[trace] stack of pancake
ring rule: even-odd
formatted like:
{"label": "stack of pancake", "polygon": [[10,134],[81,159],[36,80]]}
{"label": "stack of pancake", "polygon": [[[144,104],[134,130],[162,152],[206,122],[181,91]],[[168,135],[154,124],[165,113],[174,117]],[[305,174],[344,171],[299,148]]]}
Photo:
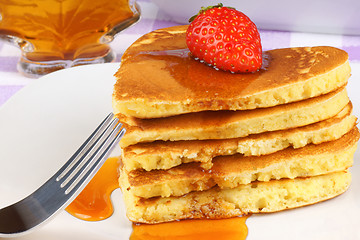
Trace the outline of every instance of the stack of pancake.
{"label": "stack of pancake", "polygon": [[352,179],[348,169],[352,165],[359,134],[345,86],[351,73],[347,53],[337,48],[321,46],[317,47],[277,49],[264,52],[264,60],[262,68],[257,73],[237,74],[217,70],[192,58],[186,47],[185,38],[186,25],[149,32],[136,41],[123,55],[121,66],[116,74],[117,81],[114,87],[113,100],[114,111],[127,130],[120,143],[122,150],[119,184],[122,190],[128,217],[132,222],[155,223],[184,219],[231,217],[251,213],[273,212],[312,204],[332,198],[346,191]]}

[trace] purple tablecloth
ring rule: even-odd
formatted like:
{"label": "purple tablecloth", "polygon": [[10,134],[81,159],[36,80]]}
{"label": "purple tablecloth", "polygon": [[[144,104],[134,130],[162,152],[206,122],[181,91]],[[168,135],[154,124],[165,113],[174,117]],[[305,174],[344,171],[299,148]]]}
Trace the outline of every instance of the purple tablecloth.
{"label": "purple tablecloth", "polygon": [[[360,36],[349,36],[325,34],[291,32],[260,30],[263,48],[265,50],[276,48],[303,46],[327,45],[337,47],[343,49],[349,53],[350,62],[360,62]],[[166,14],[159,10],[157,6],[148,0],[137,0],[141,8],[142,16],[141,20],[134,26],[117,35],[116,39],[110,44],[117,54],[117,61],[119,61],[123,53],[128,46],[139,37],[144,34],[155,29],[176,25],[179,23],[168,21],[169,18]],[[4,104],[9,98],[22,88],[34,80],[23,76],[17,71],[16,67],[18,59],[20,55],[20,50],[13,46],[0,41],[0,106]]]}

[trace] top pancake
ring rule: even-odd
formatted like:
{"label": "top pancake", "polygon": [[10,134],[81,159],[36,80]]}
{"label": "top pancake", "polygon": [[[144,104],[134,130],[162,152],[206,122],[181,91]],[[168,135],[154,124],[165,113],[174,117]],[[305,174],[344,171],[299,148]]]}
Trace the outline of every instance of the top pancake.
{"label": "top pancake", "polygon": [[312,47],[277,49],[264,52],[264,58],[263,67],[257,73],[238,74],[217,70],[194,59],[190,55],[185,44],[185,33],[187,26],[177,26],[154,31],[143,36],[127,49],[122,58],[122,64],[115,76],[117,81],[114,87],[113,98],[114,112],[140,118],[150,118],[171,116],[185,113],[209,110],[240,110],[274,106],[318,96],[332,91],[346,84],[350,74],[350,69],[347,52],[331,47]]}

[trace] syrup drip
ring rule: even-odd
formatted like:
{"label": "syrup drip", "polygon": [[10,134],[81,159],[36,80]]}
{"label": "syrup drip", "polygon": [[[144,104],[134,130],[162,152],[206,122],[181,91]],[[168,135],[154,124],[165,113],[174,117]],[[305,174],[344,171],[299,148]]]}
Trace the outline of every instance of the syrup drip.
{"label": "syrup drip", "polygon": [[[205,219],[201,220],[186,220],[157,224],[133,224],[133,231],[129,240],[160,240],[193,240],[215,240],[219,239],[226,240],[242,240],[246,239],[248,232],[246,224],[247,216],[226,219],[212,220]],[[90,182],[72,203],[65,209],[72,215],[77,218],[88,221],[96,221],[103,220],[111,216],[113,212],[113,206],[110,197],[112,191],[119,187],[118,182],[118,157],[114,157],[106,160],[102,167]]]}
{"label": "syrup drip", "polygon": [[110,196],[113,191],[114,190],[119,187],[118,182],[118,157],[114,157],[107,159],[103,165],[94,177],[84,189],[78,196],[66,209],[70,214],[80,219],[88,221],[97,221],[105,219],[111,216],[113,212],[113,206],[111,202]]}
{"label": "syrup drip", "polygon": [[186,220],[150,225],[147,224],[133,225],[133,231],[130,237],[130,240],[180,240],[216,240],[220,239],[225,240],[242,240],[246,239],[248,232],[246,224],[247,216],[239,217],[227,219],[211,220],[206,219],[202,220]]}

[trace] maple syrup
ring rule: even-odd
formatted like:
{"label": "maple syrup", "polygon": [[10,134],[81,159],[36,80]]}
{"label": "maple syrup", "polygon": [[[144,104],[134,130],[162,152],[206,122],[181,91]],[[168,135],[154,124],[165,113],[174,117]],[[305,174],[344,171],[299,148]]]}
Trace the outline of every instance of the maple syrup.
{"label": "maple syrup", "polygon": [[69,0],[19,0],[15,1],[9,0],[0,0],[0,35],[14,36],[31,43],[32,47],[25,50],[24,54],[27,59],[34,61],[43,61],[64,59],[71,60],[78,58],[84,58],[96,56],[108,51],[109,47],[100,43],[102,36],[118,24],[133,16],[133,12],[129,6],[128,0],[83,0],[79,1]]}
{"label": "maple syrup", "polygon": [[116,34],[138,21],[140,17],[140,13],[134,0],[15,0],[0,0],[0,41],[1,39],[13,44],[21,49],[21,56],[16,68],[27,77],[39,77],[58,70],[81,65],[98,63],[113,62],[117,56],[108,44],[112,41]]}
{"label": "maple syrup", "polygon": [[105,219],[111,216],[113,212],[113,206],[111,202],[110,196],[113,191],[119,187],[118,182],[118,157],[113,157],[108,159],[107,159],[103,165],[94,177],[84,189],[78,196],[66,209],[70,214],[80,219],[90,221],[96,221]]}
{"label": "maple syrup", "polygon": [[160,239],[165,240],[216,240],[220,239],[223,240],[241,240],[246,239],[248,232],[246,224],[247,216],[239,217],[226,219],[212,220],[207,219],[197,220],[185,220],[166,223],[148,225],[146,224],[133,225],[133,231],[130,237],[130,240],[156,240]]}
{"label": "maple syrup", "polygon": [[[130,102],[135,99],[144,97],[158,101],[174,102],[186,100],[187,103],[200,102],[200,104],[219,105],[224,109],[228,109],[232,106],[227,106],[236,99],[243,98],[259,92],[264,91],[274,87],[274,81],[278,81],[277,73],[271,72],[272,58],[270,53],[264,51],[262,68],[258,71],[254,73],[234,74],[228,71],[218,70],[202,61],[195,59],[191,54],[186,44],[185,38],[187,26],[177,26],[172,28],[158,30],[144,35],[125,51],[122,58],[122,65],[116,75],[121,81],[116,82],[114,93],[117,99]],[[207,110],[219,110],[215,109],[202,108],[198,111]],[[137,70],[142,68],[142,72]]]}

